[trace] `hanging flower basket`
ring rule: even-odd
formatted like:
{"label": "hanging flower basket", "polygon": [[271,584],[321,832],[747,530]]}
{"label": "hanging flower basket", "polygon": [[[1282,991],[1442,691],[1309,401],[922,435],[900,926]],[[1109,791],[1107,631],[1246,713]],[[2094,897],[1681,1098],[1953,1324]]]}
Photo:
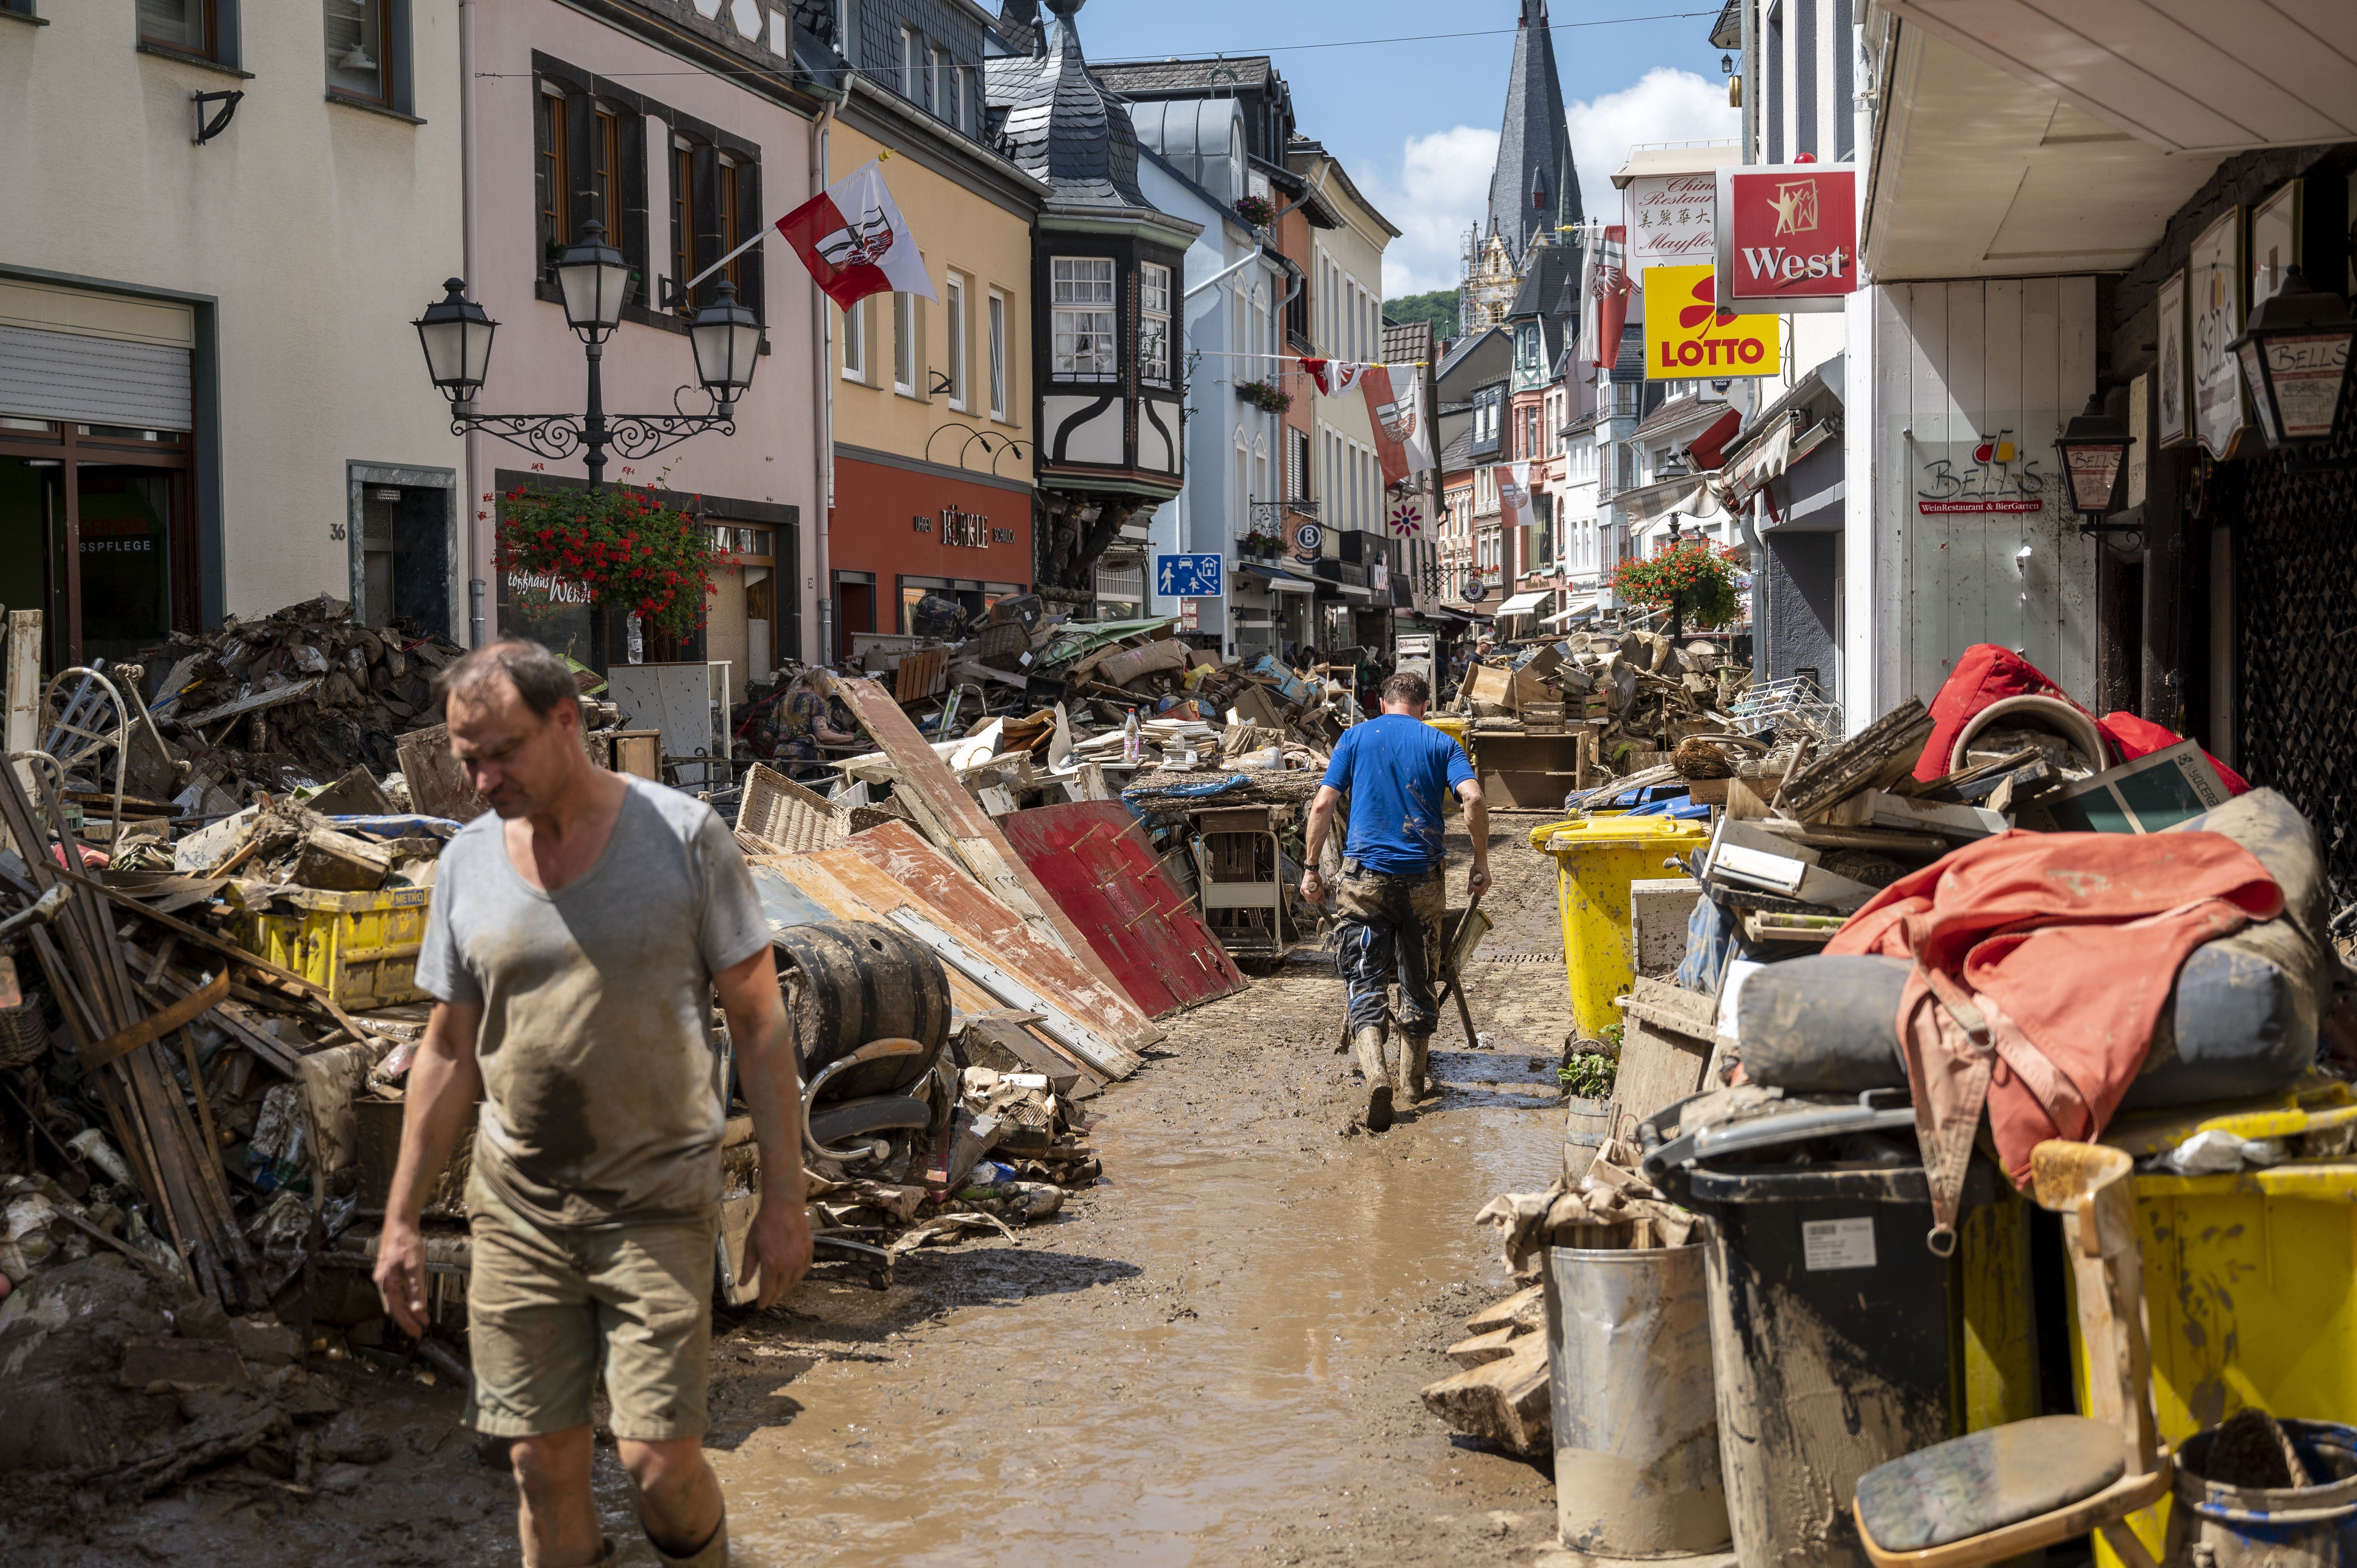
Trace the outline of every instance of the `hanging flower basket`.
{"label": "hanging flower basket", "polygon": [[1234,210],[1250,226],[1256,229],[1265,228],[1272,220],[1275,209],[1270,200],[1262,197],[1247,195],[1234,202]]}
{"label": "hanging flower basket", "polygon": [[712,534],[686,510],[666,505],[645,489],[619,487],[598,491],[528,489],[518,486],[501,499],[499,538],[509,567],[580,587],[594,606],[637,614],[644,627],[677,638],[688,638],[707,621],[706,597],[716,591],[711,571],[730,562],[727,554],[715,546]]}
{"label": "hanging flower basket", "polygon": [[1683,543],[1652,556],[1623,563],[1612,577],[1613,589],[1625,602],[1676,607],[1684,622],[1696,628],[1727,626],[1740,617],[1741,606],[1736,582],[1739,552],[1732,548],[1719,550],[1706,541]]}
{"label": "hanging flower basket", "polygon": [[1267,380],[1238,382],[1235,390],[1246,402],[1266,412],[1283,413],[1291,407],[1293,396]]}

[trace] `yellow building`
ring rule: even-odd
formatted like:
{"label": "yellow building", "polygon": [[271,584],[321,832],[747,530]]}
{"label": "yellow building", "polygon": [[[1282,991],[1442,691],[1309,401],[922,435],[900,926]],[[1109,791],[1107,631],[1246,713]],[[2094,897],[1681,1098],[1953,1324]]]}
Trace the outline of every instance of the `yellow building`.
{"label": "yellow building", "polygon": [[884,177],[921,252],[936,299],[904,294],[875,295],[845,313],[828,306],[834,487],[819,560],[821,596],[833,601],[834,656],[848,656],[859,633],[909,631],[913,607],[929,592],[954,597],[971,613],[1033,585],[1031,231],[1046,188],[979,142],[980,59],[961,59],[953,39],[919,43],[912,70],[870,70],[853,77],[849,98],[825,131],[828,183],[878,157]]}

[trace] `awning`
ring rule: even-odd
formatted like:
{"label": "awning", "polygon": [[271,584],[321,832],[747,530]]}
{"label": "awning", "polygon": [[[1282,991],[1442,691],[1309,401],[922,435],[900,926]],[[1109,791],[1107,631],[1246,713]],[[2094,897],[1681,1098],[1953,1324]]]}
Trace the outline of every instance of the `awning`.
{"label": "awning", "polygon": [[1306,593],[1314,592],[1316,583],[1311,579],[1279,567],[1255,563],[1240,563],[1237,569],[1241,573],[1262,578],[1272,591]]}
{"label": "awning", "polygon": [[1553,596],[1553,590],[1536,590],[1515,594],[1499,605],[1495,613],[1500,617],[1526,614],[1549,602]]}
{"label": "awning", "polygon": [[1674,511],[1698,516],[1717,511],[1719,506],[1705,483],[1690,475],[1621,492],[1608,503],[1621,508],[1625,522],[1634,525],[1665,517]]}
{"label": "awning", "polygon": [[1549,626],[1560,626],[1569,621],[1594,613],[1601,594],[1590,594],[1574,597],[1568,608],[1551,617],[1542,618],[1542,624]]}

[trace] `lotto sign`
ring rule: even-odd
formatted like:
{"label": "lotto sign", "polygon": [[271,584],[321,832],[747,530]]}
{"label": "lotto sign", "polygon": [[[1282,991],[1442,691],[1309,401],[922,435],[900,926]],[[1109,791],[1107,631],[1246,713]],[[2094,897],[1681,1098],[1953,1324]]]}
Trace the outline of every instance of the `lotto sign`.
{"label": "lotto sign", "polygon": [[1719,304],[1734,314],[1837,310],[1858,285],[1855,170],[1851,166],[1793,164],[1721,170],[1717,173],[1717,258]]}
{"label": "lotto sign", "polygon": [[1770,375],[1781,371],[1781,322],[1770,316],[1724,314],[1716,304],[1714,268],[1705,265],[1645,268],[1642,278],[1645,306],[1643,326],[1647,380],[1654,381],[1711,379]]}
{"label": "lotto sign", "polygon": [[1158,595],[1194,598],[1216,598],[1223,596],[1222,556],[1216,553],[1187,553],[1156,556],[1156,590]]}

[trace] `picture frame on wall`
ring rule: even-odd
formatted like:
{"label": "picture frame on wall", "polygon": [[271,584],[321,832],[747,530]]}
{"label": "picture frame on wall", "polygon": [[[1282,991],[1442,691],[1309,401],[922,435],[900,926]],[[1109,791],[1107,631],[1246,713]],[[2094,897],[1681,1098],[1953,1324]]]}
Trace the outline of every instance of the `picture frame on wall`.
{"label": "picture frame on wall", "polygon": [[2190,438],[2191,380],[2187,338],[2187,271],[2182,268],[2160,283],[2157,297],[2157,358],[2152,376],[2153,445],[2161,448],[2182,444]]}
{"label": "picture frame on wall", "polygon": [[2247,317],[2245,299],[2249,274],[2244,225],[2248,209],[2238,203],[2229,208],[2192,242],[2187,270],[2188,344],[2190,362],[2192,432],[2196,440],[2212,457],[2222,461],[2241,455],[2234,450],[2244,432],[2254,428],[2248,395],[2230,342],[2242,332]]}
{"label": "picture frame on wall", "polygon": [[2305,217],[2304,179],[2294,178],[2252,209],[2250,227],[2250,275],[2249,307],[2252,312],[2281,289],[2288,268],[2299,264]]}

